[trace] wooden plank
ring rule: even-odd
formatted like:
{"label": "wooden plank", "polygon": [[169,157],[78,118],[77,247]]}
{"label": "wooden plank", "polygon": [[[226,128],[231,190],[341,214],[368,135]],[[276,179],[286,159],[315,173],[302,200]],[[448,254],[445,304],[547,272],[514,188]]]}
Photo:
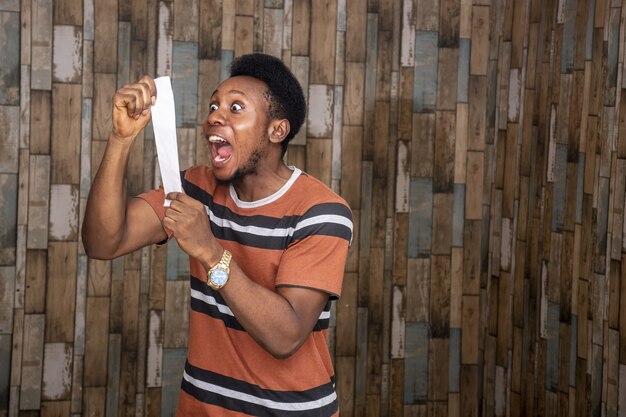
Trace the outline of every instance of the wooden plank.
{"label": "wooden plank", "polygon": [[373,158],[374,176],[378,178],[385,178],[388,173],[388,162],[390,146],[390,141],[389,124],[390,118],[388,101],[377,101],[374,122],[374,149]]}
{"label": "wooden plank", "polygon": [[[290,68],[293,74],[301,85],[305,98],[305,100],[308,104],[309,84],[309,61],[308,57],[299,57],[293,56],[291,59],[291,64]],[[304,123],[295,137],[291,140],[290,144],[299,145],[305,145],[308,130],[306,117]],[[335,109],[338,104],[335,100]],[[333,131],[334,135],[337,131],[336,129]]]}
{"label": "wooden plank", "polygon": [[46,343],[44,346],[44,356],[42,386],[42,400],[69,400],[71,393],[72,371],[73,350],[71,344],[67,343]]}
{"label": "wooden plank", "polygon": [[366,26],[367,22],[367,0],[359,0],[355,1],[346,2],[346,61],[364,63],[366,58],[366,49],[365,38],[363,35],[363,30]]}
{"label": "wooden plank", "polygon": [[[132,38],[135,40],[142,40],[144,41],[148,39],[148,0],[138,0],[131,3],[131,18]],[[196,15],[198,17],[197,5],[196,7]],[[197,25],[197,18],[196,16],[195,24]],[[191,27],[190,30],[194,30]]]}
{"label": "wooden plank", "polygon": [[401,40],[400,63],[402,67],[414,67],[414,57],[415,59],[414,50],[415,33],[418,17],[414,12],[414,0],[402,0],[401,35]]}
{"label": "wooden plank", "polygon": [[49,196],[50,172],[50,157],[47,155],[31,155],[30,160],[29,183],[29,199],[28,203],[29,207],[27,249],[47,249],[48,243],[48,218]]}
{"label": "wooden plank", "polygon": [[456,112],[437,111],[435,122],[435,136],[433,176],[434,192],[449,193],[453,190],[454,174],[454,164],[455,158],[454,154],[455,148],[456,122]]}
{"label": "wooden plank", "polygon": [[17,221],[18,217],[17,210],[18,184],[18,180],[17,175],[11,174],[0,174],[0,214],[3,218],[3,222],[0,226],[0,265],[15,265],[16,259],[17,235]]}
{"label": "wooden plank", "polygon": [[94,21],[94,71],[113,74],[117,73],[117,60],[110,57],[117,57],[117,41],[118,27],[117,0],[94,1],[94,14],[96,17]]}
{"label": "wooden plank", "polygon": [[176,406],[180,390],[180,385],[186,357],[186,349],[182,348],[178,349],[165,349],[163,359],[163,386],[161,390],[161,415],[175,415]]}
{"label": "wooden plank", "polygon": [[0,106],[0,135],[4,138],[0,146],[0,173],[13,174],[17,174],[19,169],[18,165],[19,157],[19,148],[20,108],[17,106]]}
{"label": "wooden plank", "polygon": [[449,337],[450,319],[450,273],[451,271],[450,256],[437,256],[433,255],[431,263],[430,298],[430,305],[429,320],[432,338],[445,338]]}
{"label": "wooden plank", "polygon": [[[96,73],[94,76],[94,92],[92,130],[92,139],[106,141],[112,129],[111,118],[111,99],[116,90],[116,74],[104,74]],[[92,158],[92,161],[99,161],[101,160]]]}
{"label": "wooden plank", "polygon": [[[53,82],[74,83],[80,83],[82,79],[82,51],[83,41],[82,30],[77,26],[55,24],[53,30],[53,47],[52,78]],[[55,6],[55,11],[59,8]]]}
{"label": "wooden plank", "polygon": [[52,184],[50,191],[50,213],[49,236],[49,240],[77,240],[78,224],[79,198],[79,191],[77,186],[66,184]]}
{"label": "wooden plank", "polygon": [[22,371],[19,395],[19,410],[36,410],[40,408],[41,404],[41,390],[43,362],[45,316],[42,314],[26,314],[24,317],[24,335],[22,363]]}
{"label": "wooden plank", "polygon": [[293,3],[292,20],[292,34],[298,34],[292,37],[291,46],[292,56],[309,56],[311,17],[311,1],[296,1]]}
{"label": "wooden plank", "polygon": [[397,359],[404,358],[405,352],[405,337],[406,315],[405,301],[406,299],[404,286],[395,286],[394,284],[393,289],[392,304],[391,327],[391,341],[390,354],[392,359]]}
{"label": "wooden plank", "polygon": [[174,3],[174,29],[173,38],[175,41],[194,42],[198,42],[198,26],[200,13],[198,0],[183,0]]}
{"label": "wooden plank", "polygon": [[428,351],[428,328],[426,324],[420,323],[407,323],[406,334],[405,374],[404,385],[404,404],[415,404],[426,400],[428,392],[428,360],[429,356]]}
{"label": "wooden plank", "polygon": [[50,154],[51,116],[51,95],[50,91],[40,90],[31,90],[30,95],[31,108],[30,115],[30,128],[31,134],[29,143],[31,154]]}
{"label": "wooden plank", "polygon": [[235,11],[236,4],[233,2],[222,3],[222,34],[221,41],[222,39],[221,48],[223,50],[234,50],[235,34],[234,30],[235,26],[235,19],[236,9]]}
{"label": "wooden plank", "polygon": [[428,178],[415,178],[411,177],[409,215],[409,257],[417,257],[421,255],[430,254],[432,246],[432,222],[433,200],[433,188],[432,179]]}
{"label": "wooden plank", "polygon": [[435,32],[439,30],[439,2],[437,1],[414,2],[414,6],[416,21],[416,31],[430,31]]}
{"label": "wooden plank", "polygon": [[138,80],[134,78],[131,81],[130,70],[131,62],[134,62],[131,58],[131,26],[130,22],[124,21],[120,21],[118,24],[117,53],[117,87],[120,87],[131,82]]}
{"label": "wooden plank", "polygon": [[471,36],[472,42],[470,62],[470,75],[487,75],[487,68],[489,52],[489,43],[490,21],[489,15],[490,11],[490,7],[474,5],[472,8],[472,25]]}
{"label": "wooden plank", "polygon": [[333,120],[333,112],[334,90],[331,86],[310,84],[309,87],[309,109],[307,119],[307,136],[314,138],[332,138]]}
{"label": "wooden plank", "polygon": [[46,342],[63,342],[72,343],[74,339],[74,318],[75,306],[74,302],[62,302],[67,299],[74,300],[76,288],[77,242],[50,242],[48,252],[48,268],[46,295],[47,302],[46,307]]}
{"label": "wooden plank", "polygon": [[361,205],[361,153],[363,137],[363,128],[359,126],[343,126],[342,161],[341,166],[342,172],[341,176],[342,180],[341,188],[343,199],[344,197],[352,209],[359,209]]}
{"label": "wooden plank", "polygon": [[12,12],[0,11],[0,47],[3,51],[3,65],[0,69],[0,105],[19,105],[20,97],[20,75],[21,71],[20,64],[20,14]]}
{"label": "wooden plank", "polygon": [[[344,101],[343,120],[345,125],[363,125],[364,121],[363,116],[364,109],[363,105],[365,88],[365,65],[361,63],[346,62],[346,68],[344,90]],[[308,107],[311,108],[311,102]]]}
{"label": "wooden plank", "polygon": [[310,77],[311,84],[328,84],[332,85],[334,81],[335,32],[337,15],[337,5],[336,1],[324,0],[322,1],[311,2],[310,51],[310,64],[311,68]]}
{"label": "wooden plank", "polygon": [[15,268],[12,266],[4,266],[0,268],[0,276],[2,279],[0,298],[0,334],[11,334],[13,329],[13,310],[15,305],[14,301],[15,293]]}
{"label": "wooden plank", "polygon": [[307,160],[306,162],[307,170],[310,174],[330,187],[331,185],[331,165],[330,163],[332,159],[332,139],[324,139],[310,138],[307,142]]}
{"label": "wooden plank", "polygon": [[198,63],[197,58],[198,52],[196,43],[188,42],[174,42],[173,45],[172,86],[176,109],[176,127],[195,127],[197,116],[197,97]]}
{"label": "wooden plank", "polygon": [[263,52],[281,58],[283,39],[284,11],[281,9],[266,8],[264,12],[263,27]]}
{"label": "wooden plank", "polygon": [[437,97],[437,85],[438,41],[438,37],[437,32],[416,32],[415,49],[415,66],[413,92],[413,111],[418,112],[431,111],[435,109]]}
{"label": "wooden plank", "polygon": [[342,150],[343,130],[343,86],[335,86],[333,96],[334,96],[333,111],[333,123],[332,146],[332,167],[331,178],[333,182],[333,190],[339,191],[339,185],[341,178]]}
{"label": "wooden plank", "polygon": [[425,258],[408,258],[406,301],[406,318],[407,322],[429,322],[430,318],[430,296],[431,274],[431,263],[429,259]]}
{"label": "wooden plank", "polygon": [[51,90],[52,70],[51,66],[52,60],[52,24],[53,14],[52,0],[31,0],[31,18],[32,36],[31,40],[32,44],[31,51],[31,89]]}
{"label": "wooden plank", "polygon": [[343,415],[354,415],[354,397],[355,383],[353,373],[354,373],[355,361],[354,357],[338,357],[337,360],[337,384],[336,384],[339,401],[339,407]]}
{"label": "wooden plank", "polygon": [[[431,406],[433,401],[447,402],[448,398],[449,374],[449,368],[448,364],[449,358],[448,354],[449,350],[449,338],[436,338],[432,337],[429,342],[429,370],[437,370],[437,372],[429,372],[428,391],[428,396]],[[440,405],[446,407],[443,403]]]}
{"label": "wooden plank", "polygon": [[168,2],[160,1],[159,2],[157,37],[156,70],[156,76],[162,76],[171,75],[172,68],[173,40],[173,23],[172,25],[173,4]]}
{"label": "wooden plank", "polygon": [[82,403],[83,415],[88,416],[105,416],[105,409],[106,387],[85,387],[83,391],[83,399]]}
{"label": "wooden plank", "polygon": [[411,145],[412,152],[411,159],[411,176],[426,177],[432,176],[434,171],[434,142],[432,139],[435,135],[435,128],[436,124],[435,114],[431,113],[413,114],[412,142]]}
{"label": "wooden plank", "polygon": [[468,121],[469,131],[467,149],[480,151],[485,149],[487,115],[486,111],[487,103],[487,78],[480,76],[470,76],[469,81],[469,98]]}
{"label": "wooden plank", "polygon": [[[187,307],[189,303],[189,281],[168,281],[166,284],[165,323],[164,340],[164,348],[169,349],[186,347],[187,341],[189,322]],[[171,324],[176,322],[176,326]]]}
{"label": "wooden plank", "polygon": [[26,259],[25,300],[24,307],[25,313],[29,314],[36,313],[44,313],[45,309],[46,281],[47,251],[43,250],[27,250]]}
{"label": "wooden plank", "polygon": [[433,214],[432,227],[433,231],[432,246],[432,253],[439,255],[450,255],[452,247],[452,229],[453,223],[449,220],[453,218],[453,203],[454,195],[451,193],[434,193],[433,200]]}
{"label": "wooden plank", "polygon": [[51,152],[52,159],[51,172],[51,183],[56,184],[65,183],[80,184],[80,164],[81,120],[82,103],[80,85],[54,83],[52,93],[52,107]]}
{"label": "wooden plank", "polygon": [[199,2],[200,11],[199,26],[199,59],[219,59],[222,42],[222,0],[207,0]]}
{"label": "wooden plank", "polygon": [[146,367],[146,387],[160,387],[162,383],[163,357],[164,327],[163,329],[163,312],[159,310],[150,310],[149,317],[148,341]]}
{"label": "wooden plank", "polygon": [[236,57],[253,52],[254,42],[254,16],[241,16],[237,15],[235,19],[235,31],[238,35],[235,39],[235,44],[234,49]]}
{"label": "wooden plank", "polygon": [[86,325],[85,346],[84,377],[83,386],[88,387],[105,386],[107,379],[107,361],[103,361],[102,358],[107,356],[108,348],[109,298],[105,297],[94,297],[88,296],[86,303]]}
{"label": "wooden plank", "polygon": [[122,354],[121,349],[121,338],[120,334],[110,334],[108,338],[108,347],[107,356],[109,358],[106,371],[106,386],[107,390],[106,399],[106,403],[107,417],[116,415],[117,414],[125,414],[124,410],[121,409],[124,404],[120,402],[120,374],[121,358]]}
{"label": "wooden plank", "polygon": [[123,309],[122,316],[122,350],[129,351],[137,348],[138,335],[139,289],[139,283],[140,276],[139,271],[129,270],[125,270],[124,275]]}
{"label": "wooden plank", "polygon": [[439,44],[441,48],[458,48],[460,28],[460,20],[461,6],[459,1],[451,0],[440,0],[439,5]]}
{"label": "wooden plank", "polygon": [[356,329],[357,307],[357,287],[358,273],[347,273],[344,277],[342,289],[342,298],[336,303],[337,311],[336,344],[335,353],[336,356],[347,356],[354,357],[356,354]]}

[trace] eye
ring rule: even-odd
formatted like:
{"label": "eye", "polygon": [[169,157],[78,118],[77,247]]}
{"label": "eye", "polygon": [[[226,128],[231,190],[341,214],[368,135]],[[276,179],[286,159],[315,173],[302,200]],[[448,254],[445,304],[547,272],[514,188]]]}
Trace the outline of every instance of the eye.
{"label": "eye", "polygon": [[210,113],[211,113],[217,110],[219,106],[217,104],[213,103],[214,104],[211,104],[209,109]]}
{"label": "eye", "polygon": [[237,103],[233,103],[231,106],[231,110],[236,112],[242,110],[243,108],[243,106],[241,104]]}

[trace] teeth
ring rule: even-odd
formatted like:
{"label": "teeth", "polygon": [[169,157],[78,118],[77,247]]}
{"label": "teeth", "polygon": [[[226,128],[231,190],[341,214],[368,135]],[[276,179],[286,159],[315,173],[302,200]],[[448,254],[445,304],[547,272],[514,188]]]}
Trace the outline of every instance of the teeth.
{"label": "teeth", "polygon": [[216,162],[223,162],[227,160],[227,158],[224,158],[219,155],[218,155],[214,158]]}
{"label": "teeth", "polygon": [[220,137],[215,135],[212,135],[208,137],[209,142],[216,143],[228,143],[226,140]]}

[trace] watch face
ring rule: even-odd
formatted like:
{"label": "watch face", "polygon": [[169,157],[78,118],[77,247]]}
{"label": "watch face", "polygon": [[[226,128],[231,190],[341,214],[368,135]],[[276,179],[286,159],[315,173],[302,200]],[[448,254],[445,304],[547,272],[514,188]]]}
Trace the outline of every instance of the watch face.
{"label": "watch face", "polygon": [[221,269],[217,269],[211,273],[211,280],[212,284],[218,287],[220,287],[224,285],[227,281],[228,280],[228,276],[227,272]]}

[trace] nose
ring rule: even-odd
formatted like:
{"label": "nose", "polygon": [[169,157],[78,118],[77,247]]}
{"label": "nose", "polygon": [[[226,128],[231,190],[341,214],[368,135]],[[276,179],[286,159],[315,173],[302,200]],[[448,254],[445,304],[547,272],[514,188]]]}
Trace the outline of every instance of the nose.
{"label": "nose", "polygon": [[223,115],[223,114],[220,107],[218,107],[218,108],[212,111],[210,111],[205,122],[209,125],[223,125],[225,122]]}

